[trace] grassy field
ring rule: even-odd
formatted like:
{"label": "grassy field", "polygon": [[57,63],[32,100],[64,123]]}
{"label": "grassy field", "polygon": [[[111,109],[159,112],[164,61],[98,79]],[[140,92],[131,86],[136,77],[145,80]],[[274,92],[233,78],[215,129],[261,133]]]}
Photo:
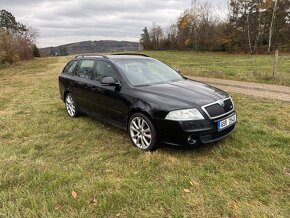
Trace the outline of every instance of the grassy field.
{"label": "grassy field", "polygon": [[212,77],[226,79],[237,80],[284,85],[290,86],[290,54],[282,54],[279,58],[277,72],[278,70],[277,77],[274,81],[272,78],[273,60],[273,55],[250,55],[238,54],[216,53],[195,53],[191,51],[145,51],[145,53],[153,57],[158,58],[176,68],[180,69],[183,74],[188,75],[195,76]]}
{"label": "grassy field", "polygon": [[[153,153],[145,153],[132,146],[126,133],[120,130],[86,116],[82,116],[76,119],[69,118],[59,97],[58,82],[58,75],[68,58],[47,58],[33,61],[0,70],[0,217],[163,217],[289,217],[290,207],[289,185],[290,181],[290,104],[247,97],[242,95],[233,95],[236,105],[239,121],[236,132],[224,141],[197,149],[168,147],[164,146]],[[166,59],[164,53],[152,53],[152,57],[160,54],[161,59]],[[206,63],[201,54],[198,59]]]}

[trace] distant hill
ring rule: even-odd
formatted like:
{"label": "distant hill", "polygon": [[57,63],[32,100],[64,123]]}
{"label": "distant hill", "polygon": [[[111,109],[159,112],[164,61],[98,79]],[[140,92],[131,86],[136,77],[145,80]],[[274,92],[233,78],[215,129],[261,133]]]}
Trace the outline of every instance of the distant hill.
{"label": "distant hill", "polygon": [[41,47],[40,52],[42,56],[54,56],[71,55],[76,54],[97,53],[113,52],[130,51],[138,51],[140,48],[140,43],[135,42],[123,41],[105,40],[101,40],[99,41],[85,41],[73,43],[62,45],[55,47],[50,47],[42,48]]}

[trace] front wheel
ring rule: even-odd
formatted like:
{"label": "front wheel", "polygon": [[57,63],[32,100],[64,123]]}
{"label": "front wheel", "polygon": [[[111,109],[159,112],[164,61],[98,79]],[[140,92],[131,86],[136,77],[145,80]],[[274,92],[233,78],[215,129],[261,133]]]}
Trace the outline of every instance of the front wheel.
{"label": "front wheel", "polygon": [[155,149],[156,149],[158,143],[157,140],[157,133],[152,122],[151,121],[148,117],[141,113],[136,113],[131,116],[131,117],[129,121],[129,127],[128,129],[131,140],[135,146],[145,151],[151,151]]}
{"label": "front wheel", "polygon": [[68,113],[70,117],[77,117],[78,115],[78,111],[76,103],[74,98],[72,94],[70,93],[68,93],[65,98],[65,103],[67,111],[67,113]]}

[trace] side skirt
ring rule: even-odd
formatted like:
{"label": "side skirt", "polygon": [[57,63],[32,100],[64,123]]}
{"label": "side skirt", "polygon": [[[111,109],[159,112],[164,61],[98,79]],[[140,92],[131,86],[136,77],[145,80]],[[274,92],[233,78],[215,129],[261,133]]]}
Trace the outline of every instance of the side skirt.
{"label": "side skirt", "polygon": [[86,111],[81,108],[79,109],[81,113],[83,113],[100,121],[104,122],[108,124],[116,127],[125,131],[127,131],[127,130],[126,126],[124,126],[119,123],[115,122],[111,120],[106,119],[103,117],[94,113],[91,113]]}

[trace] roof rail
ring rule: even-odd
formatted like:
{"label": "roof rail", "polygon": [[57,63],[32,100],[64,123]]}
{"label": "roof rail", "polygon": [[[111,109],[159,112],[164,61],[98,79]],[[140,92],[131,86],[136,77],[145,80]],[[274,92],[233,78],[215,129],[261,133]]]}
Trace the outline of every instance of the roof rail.
{"label": "roof rail", "polygon": [[99,54],[82,54],[80,55],[76,55],[75,58],[84,57],[98,57],[96,56],[102,57],[106,59],[110,59],[105,55]]}
{"label": "roof rail", "polygon": [[133,55],[138,56],[149,57],[151,57],[145,54],[139,53],[115,53],[110,55]]}

